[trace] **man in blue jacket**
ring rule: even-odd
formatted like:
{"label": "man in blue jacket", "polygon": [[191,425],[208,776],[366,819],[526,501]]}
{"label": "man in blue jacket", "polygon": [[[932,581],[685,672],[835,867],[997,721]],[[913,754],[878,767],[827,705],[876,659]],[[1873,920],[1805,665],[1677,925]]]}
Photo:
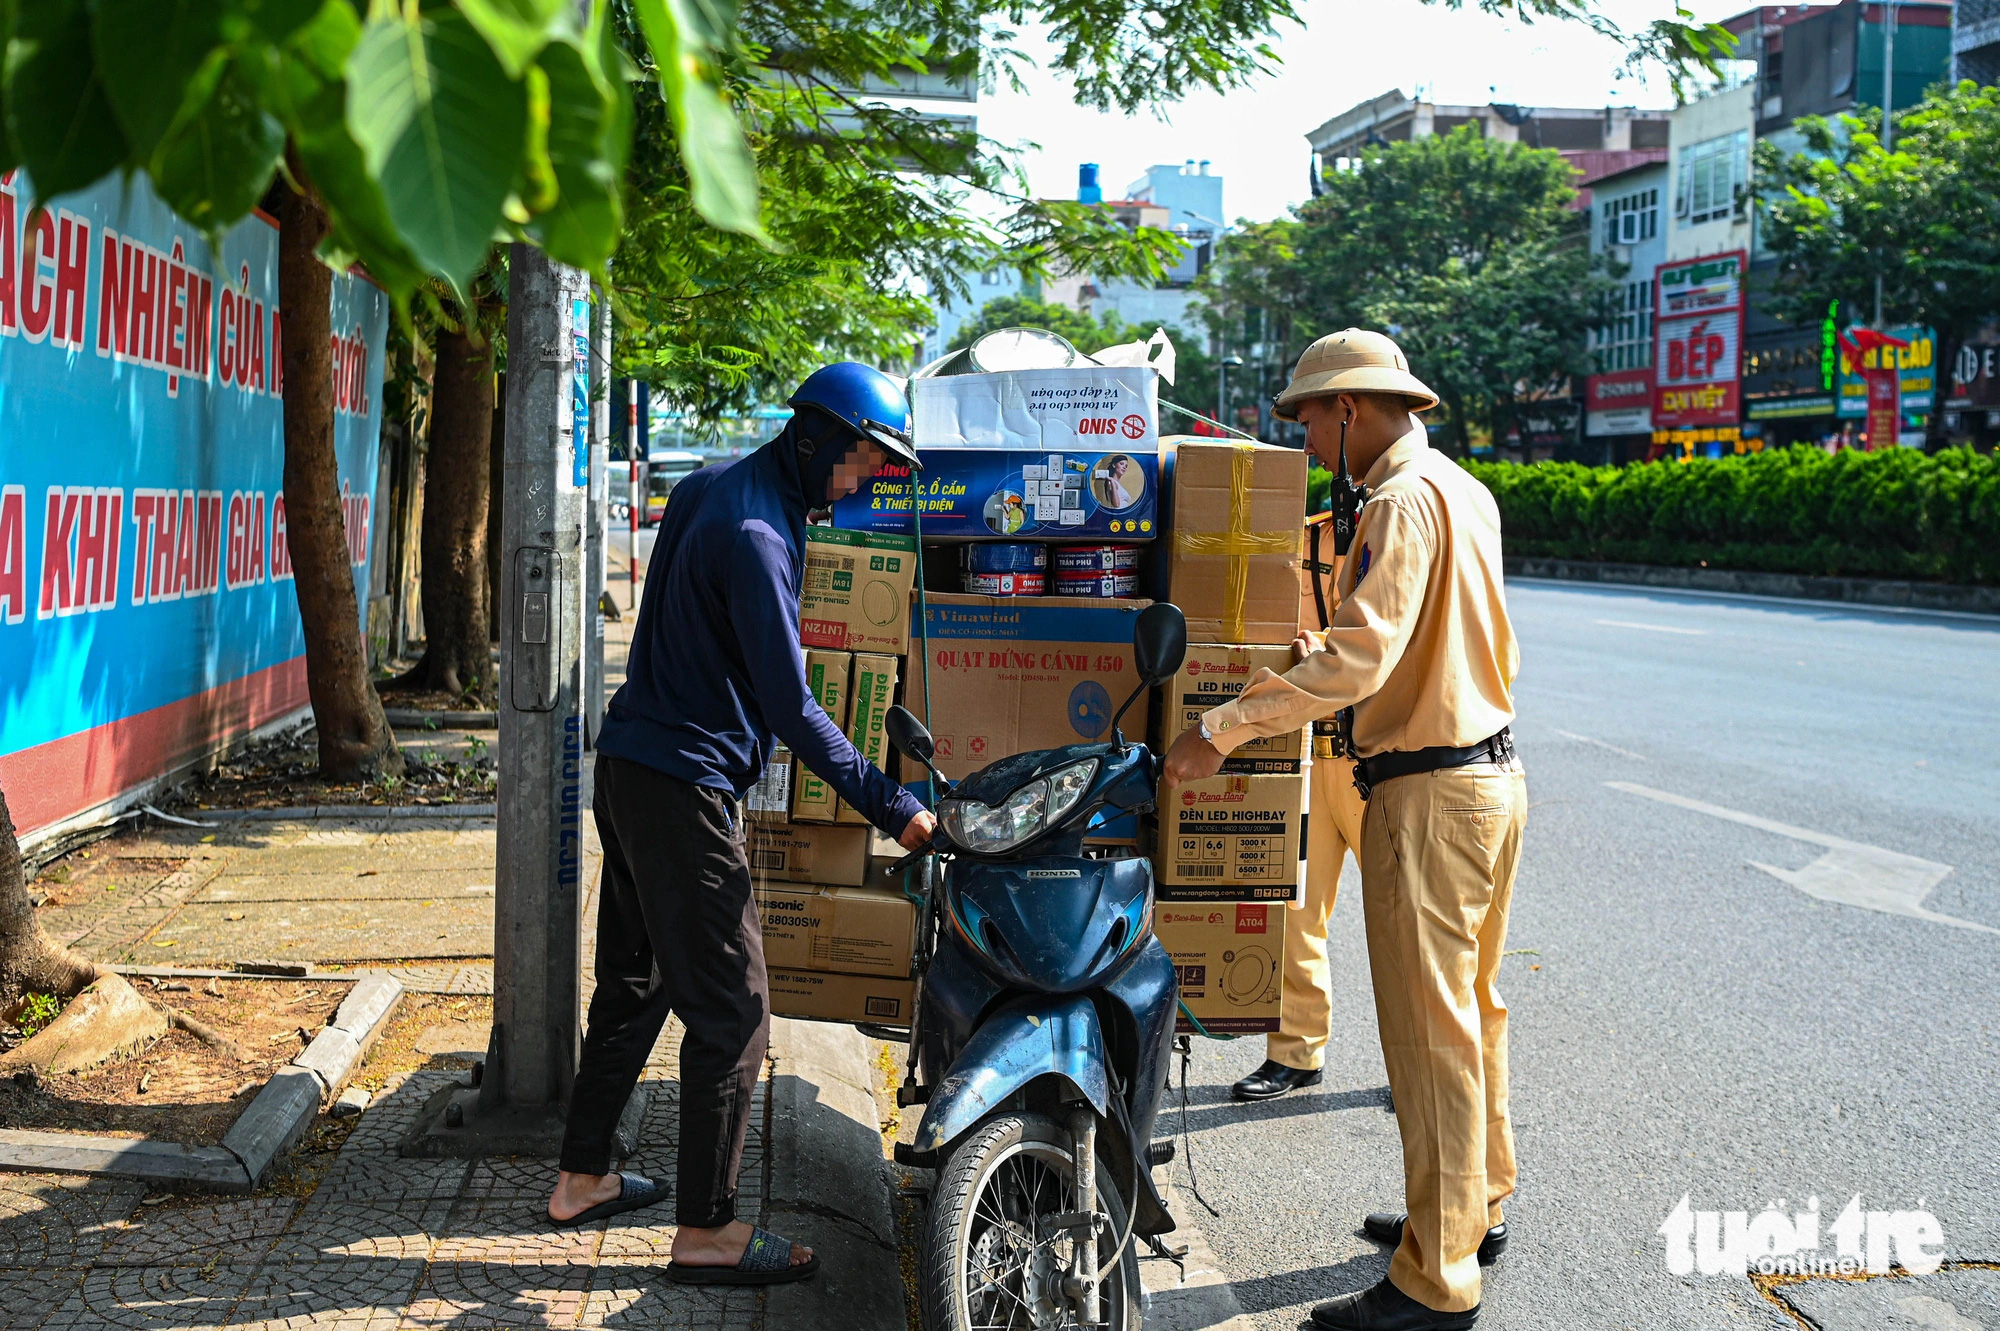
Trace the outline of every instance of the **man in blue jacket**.
{"label": "man in blue jacket", "polygon": [[628,659],[627,681],[611,701],[598,742],[593,811],[604,850],[594,993],[549,1218],[565,1227],[662,1201],[668,1189],[637,1174],[611,1172],[613,1129],[670,1011],[684,1023],[672,1279],[688,1283],[765,1284],[810,1276],[819,1264],[809,1250],[736,1219],[737,1179],[751,1100],[767,1044],[770,1004],[740,801],[759,777],[777,739],[873,823],[913,851],[929,843],[935,820],[917,801],[861,756],[812,697],[805,675],[798,626],[807,514],[855,490],[891,459],[915,467],[906,400],[895,382],[868,366],[842,362],[814,372],[790,399],[795,415],[778,437],[743,460],[696,471],[676,486],[661,526]]}

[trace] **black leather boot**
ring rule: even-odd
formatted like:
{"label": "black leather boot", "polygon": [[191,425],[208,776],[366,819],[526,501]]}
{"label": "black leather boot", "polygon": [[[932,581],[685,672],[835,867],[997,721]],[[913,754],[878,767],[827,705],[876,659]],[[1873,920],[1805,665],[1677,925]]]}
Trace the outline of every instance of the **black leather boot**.
{"label": "black leather boot", "polygon": [[1431,1309],[1404,1294],[1386,1278],[1369,1289],[1344,1295],[1315,1306],[1310,1314],[1314,1324],[1329,1331],[1465,1331],[1477,1323],[1479,1306],[1460,1312],[1445,1312]]}
{"label": "black leather boot", "polygon": [[1319,1085],[1323,1077],[1320,1069],[1306,1070],[1295,1069],[1272,1060],[1266,1060],[1258,1069],[1232,1086],[1232,1097],[1240,1101],[1263,1100],[1278,1097],[1293,1090]]}
{"label": "black leather boot", "polygon": [[[1367,1236],[1392,1248],[1400,1245],[1406,1217],[1406,1213],[1371,1213],[1364,1218],[1362,1228]],[[1482,1266],[1492,1266],[1506,1249],[1508,1237],[1507,1225],[1503,1223],[1489,1229],[1477,1251],[1477,1261]]]}

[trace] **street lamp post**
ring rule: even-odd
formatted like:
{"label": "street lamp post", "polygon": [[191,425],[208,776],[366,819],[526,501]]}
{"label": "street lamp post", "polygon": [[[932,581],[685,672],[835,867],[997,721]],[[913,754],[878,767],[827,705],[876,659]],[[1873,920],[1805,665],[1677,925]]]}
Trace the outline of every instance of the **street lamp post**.
{"label": "street lamp post", "polygon": [[1218,362],[1218,395],[1216,419],[1227,425],[1227,374],[1230,369],[1242,367],[1243,362],[1240,356],[1232,354],[1224,357]]}

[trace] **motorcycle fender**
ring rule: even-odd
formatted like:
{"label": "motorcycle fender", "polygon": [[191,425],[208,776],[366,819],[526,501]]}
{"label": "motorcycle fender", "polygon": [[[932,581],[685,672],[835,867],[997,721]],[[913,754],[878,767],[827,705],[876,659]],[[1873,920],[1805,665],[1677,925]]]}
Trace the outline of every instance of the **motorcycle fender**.
{"label": "motorcycle fender", "polygon": [[1052,1074],[1064,1077],[1101,1116],[1109,1110],[1105,1044],[1096,1011],[1086,997],[1035,996],[1006,1003],[980,1024],[932,1094],[917,1132],[916,1150],[927,1152],[942,1150],[1016,1092],[1038,1078]]}

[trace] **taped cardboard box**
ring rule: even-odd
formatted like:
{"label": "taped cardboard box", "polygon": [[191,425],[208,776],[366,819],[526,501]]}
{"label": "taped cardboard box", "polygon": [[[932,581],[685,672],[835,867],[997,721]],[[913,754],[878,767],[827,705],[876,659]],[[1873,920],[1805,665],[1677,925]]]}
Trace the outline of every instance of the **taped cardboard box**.
{"label": "taped cardboard box", "polygon": [[1158,804],[1160,827],[1154,862],[1159,900],[1288,902],[1302,883],[1307,830],[1307,775],[1302,774],[1227,774],[1160,788]]}
{"label": "taped cardboard box", "polygon": [[[1158,454],[1138,450],[1120,438],[1085,448],[1051,452],[977,448],[924,448],[919,483],[924,494],[923,535],[926,542],[1057,540],[1112,540],[1121,544],[1151,541],[1159,531],[1160,477]],[[889,466],[833,506],[833,517],[844,529],[906,534],[912,532],[910,487],[907,468]]]}
{"label": "taped cardboard box", "polygon": [[[1261,668],[1283,673],[1293,665],[1290,646],[1190,644],[1182,670],[1164,685],[1168,698],[1162,726],[1162,750],[1169,748],[1181,733],[1196,726],[1206,712],[1238,696]],[[1224,760],[1223,773],[1295,774],[1303,771],[1306,754],[1305,730],[1252,740],[1238,747]]]}
{"label": "taped cardboard box", "polygon": [[909,1025],[915,997],[915,982],[911,979],[778,969],[774,966],[766,971],[772,1013],[778,1016],[848,1023],[871,1022],[902,1026]]}
{"label": "taped cardboard box", "polygon": [[[838,728],[845,733],[849,719],[849,696],[853,657],[850,653],[825,649],[808,649],[805,654],[806,673],[810,691]],[[838,797],[829,783],[798,762],[796,766],[791,817],[800,822],[832,823],[836,818]]]}
{"label": "taped cardboard box", "polygon": [[1245,442],[1200,441],[1184,436],[1162,440],[1163,489],[1171,510],[1163,515],[1164,530],[1170,534],[1165,593],[1186,614],[1190,643],[1290,644],[1298,632],[1300,553],[1307,481],[1307,459],[1303,451]]}
{"label": "taped cardboard box", "polygon": [[[870,764],[887,772],[889,751],[885,726],[886,713],[895,702],[899,660],[891,655],[856,654],[853,659],[851,696],[846,734],[853,745]],[[838,805],[836,822],[847,825],[867,826],[867,819],[843,800]]]}
{"label": "taped cardboard box", "polygon": [[867,881],[869,836],[867,828],[793,823],[771,824],[752,822],[748,829],[748,854],[754,884],[791,883],[860,886]]}
{"label": "taped cardboard box", "polygon": [[779,823],[786,821],[792,800],[791,783],[793,764],[790,752],[783,744],[777,744],[767,759],[760,779],[747,793],[744,801],[746,817],[752,822]]}
{"label": "taped cardboard box", "polygon": [[900,656],[906,651],[910,617],[908,608],[917,566],[915,541],[907,536],[808,526],[801,592],[801,641],[803,646],[855,652],[874,652]]}
{"label": "taped cardboard box", "polygon": [[[928,680],[931,733],[936,741],[936,765],[956,780],[998,759],[1020,752],[1109,739],[1113,712],[1140,683],[1131,646],[1136,615],[1151,602],[1133,599],[997,597],[933,592],[928,596],[928,652],[910,657],[906,696],[921,701]],[[1121,723],[1127,737],[1142,737],[1147,731],[1149,699],[1142,696]]]}
{"label": "taped cardboard box", "polygon": [[780,969],[907,978],[910,974],[916,924],[916,905],[899,891],[876,888],[764,884],[755,892],[767,966]]}
{"label": "taped cardboard box", "polygon": [[[1160,902],[1154,907],[1154,931],[1175,965],[1181,1001],[1206,1031],[1219,1036],[1279,1030],[1285,906],[1273,904],[1223,903],[1203,905]],[[1197,1030],[1182,1013],[1175,1028],[1184,1034]]]}

